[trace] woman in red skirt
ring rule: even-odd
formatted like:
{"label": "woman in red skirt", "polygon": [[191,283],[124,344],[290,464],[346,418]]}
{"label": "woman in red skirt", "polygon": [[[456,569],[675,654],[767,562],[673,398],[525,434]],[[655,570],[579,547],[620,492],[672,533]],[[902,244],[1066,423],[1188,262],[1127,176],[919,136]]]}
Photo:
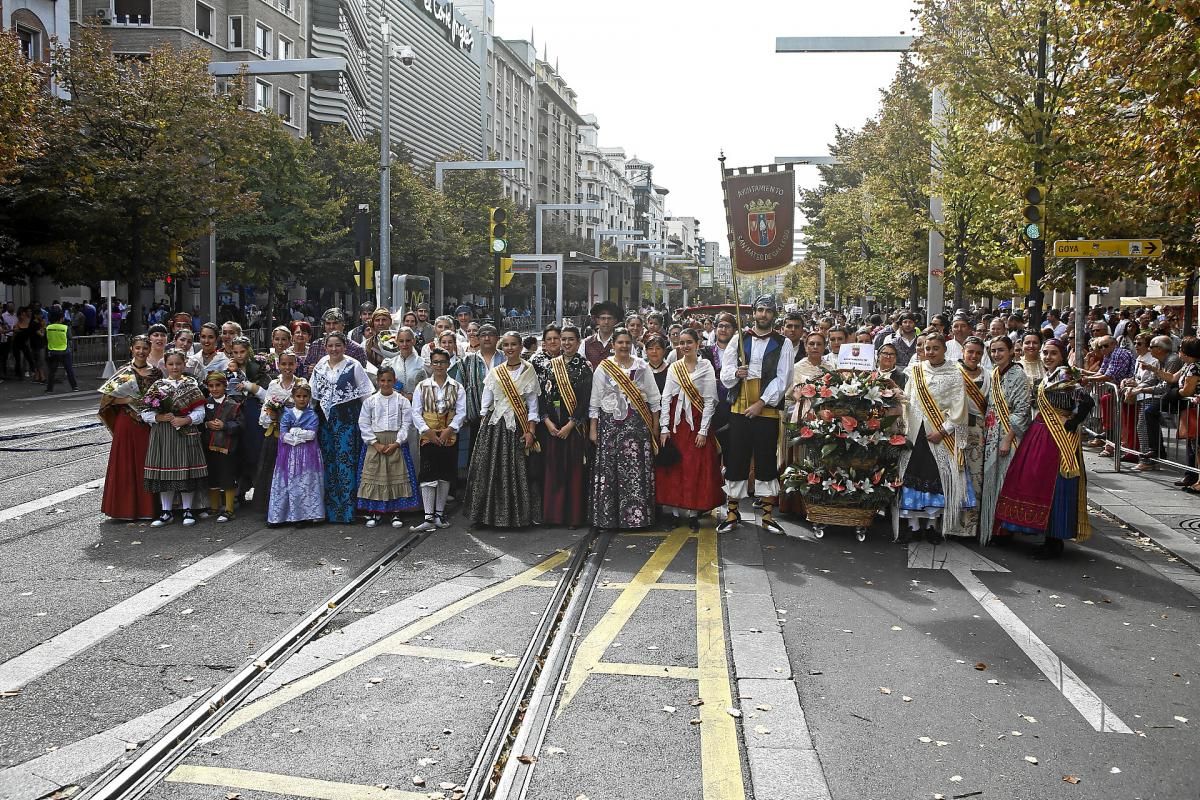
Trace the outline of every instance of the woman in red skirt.
{"label": "woman in red skirt", "polygon": [[714,368],[709,361],[698,356],[700,347],[699,335],[693,329],[684,329],[680,332],[677,345],[680,357],[668,370],[661,402],[663,412],[660,416],[661,439],[664,450],[668,450],[671,440],[680,457],[673,462],[656,466],[656,501],[666,512],[686,516],[692,531],[699,531],[699,515],[723,504],[722,478],[716,440],[709,436],[709,428],[717,401],[717,382]]}
{"label": "woman in red skirt", "polygon": [[138,403],[150,386],[163,377],[162,371],[147,362],[152,346],[145,335],[134,336],[131,342],[132,361],[121,369],[101,387],[99,416],[111,433],[112,439],[101,507],[102,513],[111,518],[126,520],[152,520],[157,512],[155,496],[144,489],[143,473],[151,428],[138,417]]}

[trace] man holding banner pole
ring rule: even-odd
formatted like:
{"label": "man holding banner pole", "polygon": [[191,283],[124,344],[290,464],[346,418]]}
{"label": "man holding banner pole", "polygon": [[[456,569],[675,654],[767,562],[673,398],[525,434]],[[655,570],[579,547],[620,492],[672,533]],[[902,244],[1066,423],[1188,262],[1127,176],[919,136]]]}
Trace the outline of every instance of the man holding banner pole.
{"label": "man holding banner pole", "polygon": [[[774,294],[764,294],[754,302],[752,326],[742,329],[724,351],[720,376],[731,404],[728,445],[724,452],[727,505],[725,519],[717,525],[717,533],[729,532],[740,524],[739,500],[747,496],[751,468],[755,477],[755,495],[761,502],[761,527],[776,534],[784,531],[773,517],[780,491],[778,449],[786,390],[790,384],[794,359],[794,344],[773,328],[778,306]],[[759,273],[776,271],[791,263],[793,249],[795,193],[794,174],[788,166],[771,165],[726,170],[724,153],[720,157],[731,258],[733,288],[740,318],[736,281],[738,272]]]}

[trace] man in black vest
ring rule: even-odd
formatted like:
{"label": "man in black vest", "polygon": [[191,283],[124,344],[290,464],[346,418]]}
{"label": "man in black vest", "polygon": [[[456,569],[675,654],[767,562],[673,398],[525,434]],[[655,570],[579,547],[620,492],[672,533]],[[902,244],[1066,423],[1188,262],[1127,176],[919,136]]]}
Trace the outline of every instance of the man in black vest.
{"label": "man in black vest", "polygon": [[721,382],[727,387],[731,410],[729,429],[729,446],[724,453],[727,504],[726,519],[717,526],[718,533],[731,532],[740,522],[739,501],[748,494],[748,481],[752,463],[755,475],[755,494],[762,502],[761,526],[770,532],[783,533],[783,529],[772,517],[780,493],[777,447],[786,390],[790,384],[794,360],[794,349],[791,341],[773,329],[777,307],[774,295],[763,295],[756,300],[754,307],[754,324],[732,340],[722,356]]}

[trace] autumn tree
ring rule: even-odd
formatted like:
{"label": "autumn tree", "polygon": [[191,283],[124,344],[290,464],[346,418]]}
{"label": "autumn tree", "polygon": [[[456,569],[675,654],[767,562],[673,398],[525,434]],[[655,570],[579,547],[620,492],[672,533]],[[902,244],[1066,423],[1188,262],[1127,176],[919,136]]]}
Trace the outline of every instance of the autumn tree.
{"label": "autumn tree", "polygon": [[0,182],[10,179],[21,162],[31,160],[42,153],[46,145],[45,134],[50,125],[46,94],[46,77],[39,63],[25,60],[16,33],[11,31],[0,31],[0,98]]}

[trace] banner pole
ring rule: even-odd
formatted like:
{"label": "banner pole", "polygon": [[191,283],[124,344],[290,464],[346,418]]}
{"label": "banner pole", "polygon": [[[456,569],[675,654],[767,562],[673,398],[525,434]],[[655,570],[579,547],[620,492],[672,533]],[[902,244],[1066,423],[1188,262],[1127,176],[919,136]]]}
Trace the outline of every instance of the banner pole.
{"label": "banner pole", "polygon": [[738,338],[738,365],[742,365],[743,356],[742,329],[743,322],[741,317],[740,302],[740,296],[737,283],[737,251],[726,184],[725,155],[722,149],[719,158],[722,192],[725,203],[727,220],[727,236],[729,244],[731,267],[731,282],[735,304],[736,333]]}

